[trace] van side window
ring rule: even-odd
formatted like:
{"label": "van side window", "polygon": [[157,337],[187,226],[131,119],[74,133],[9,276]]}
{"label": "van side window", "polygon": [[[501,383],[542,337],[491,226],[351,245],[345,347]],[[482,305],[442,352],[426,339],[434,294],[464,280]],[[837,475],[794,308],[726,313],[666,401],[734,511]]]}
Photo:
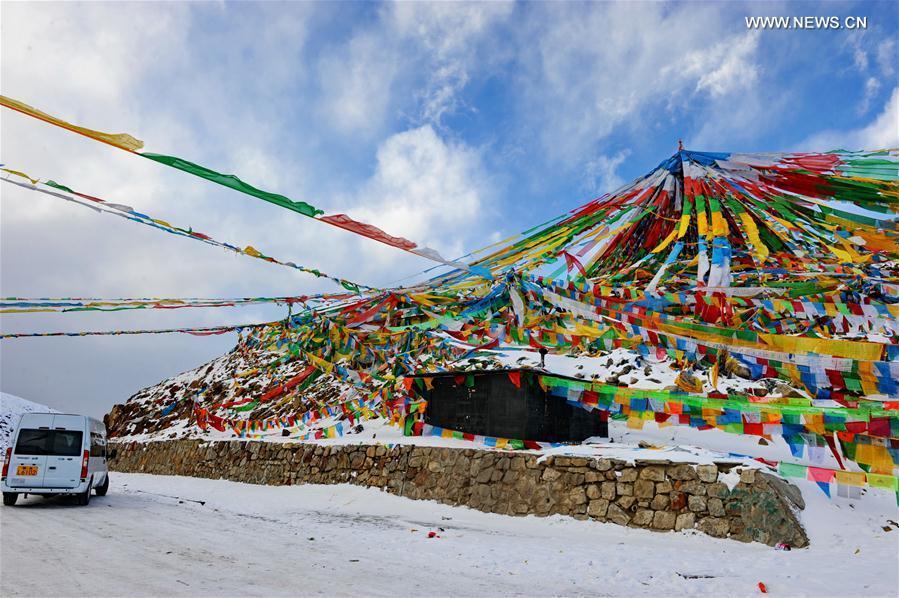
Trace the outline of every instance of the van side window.
{"label": "van side window", "polygon": [[102,435],[96,432],[92,431],[90,435],[90,457],[105,457],[105,443],[102,437]]}

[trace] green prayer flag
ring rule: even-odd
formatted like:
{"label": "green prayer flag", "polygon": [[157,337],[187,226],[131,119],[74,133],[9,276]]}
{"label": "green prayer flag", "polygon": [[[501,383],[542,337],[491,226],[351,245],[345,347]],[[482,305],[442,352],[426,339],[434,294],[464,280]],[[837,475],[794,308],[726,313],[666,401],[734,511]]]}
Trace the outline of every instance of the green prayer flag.
{"label": "green prayer flag", "polygon": [[889,475],[869,473],[868,472],[867,477],[868,484],[872,487],[884,488],[890,490],[899,491],[899,478]]}
{"label": "green prayer flag", "polygon": [[144,152],[138,155],[183,171],[269,202],[313,218],[324,212],[307,203],[292,200],[284,196],[259,189],[243,181],[235,175],[222,174],[202,166],[177,157]]}
{"label": "green prayer flag", "polygon": [[807,467],[803,465],[792,464],[790,463],[780,462],[778,468],[778,472],[785,477],[802,478],[806,478]]}
{"label": "green prayer flag", "polygon": [[68,193],[75,194],[75,193],[72,189],[60,184],[54,181],[50,180],[45,182],[46,185],[52,187],[68,192]]}

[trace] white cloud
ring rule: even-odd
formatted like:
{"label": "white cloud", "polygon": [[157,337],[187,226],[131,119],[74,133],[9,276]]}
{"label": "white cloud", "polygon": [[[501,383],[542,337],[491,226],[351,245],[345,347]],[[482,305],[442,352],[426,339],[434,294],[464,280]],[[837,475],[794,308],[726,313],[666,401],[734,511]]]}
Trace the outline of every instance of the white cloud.
{"label": "white cloud", "polygon": [[492,193],[490,181],[483,170],[479,153],[463,144],[443,140],[429,124],[390,136],[380,147],[377,154],[377,167],[370,179],[347,202],[355,207],[349,210],[351,216],[376,225],[392,234],[403,236],[417,243],[423,243],[448,254],[458,255],[480,243],[488,232],[490,208],[487,204]]}
{"label": "white cloud", "polygon": [[859,46],[856,46],[853,50],[853,60],[855,65],[858,70],[862,71],[866,71],[868,67],[869,61],[867,52]]}
{"label": "white cloud", "polygon": [[323,57],[318,66],[323,92],[319,109],[338,131],[346,135],[363,135],[371,138],[382,132],[386,124],[403,115],[412,115],[411,120],[417,124],[429,123],[439,127],[444,116],[458,110],[462,104],[460,94],[470,80],[472,68],[483,68],[484,55],[478,50],[492,28],[510,15],[515,6],[510,2],[449,3],[441,2],[393,2],[380,7],[375,25],[366,24],[354,30],[348,40]]}
{"label": "white cloud", "polygon": [[585,177],[589,188],[591,192],[602,194],[616,190],[623,185],[625,181],[618,175],[617,170],[631,154],[630,150],[622,150],[611,156],[605,155],[601,155],[587,162],[585,169]]}
{"label": "white cloud", "polygon": [[867,113],[869,110],[872,102],[875,98],[880,90],[881,86],[880,81],[874,77],[868,77],[865,83],[863,97],[858,109],[858,113],[862,115]]}
{"label": "white cloud", "polygon": [[685,57],[683,74],[698,77],[696,91],[708,91],[714,98],[736,91],[748,89],[755,84],[758,77],[758,68],[754,62],[759,40],[758,32],[751,32],[735,39],[723,40],[711,48],[692,52]]}
{"label": "white cloud", "polygon": [[347,45],[323,57],[319,65],[319,73],[323,94],[320,106],[330,125],[343,134],[371,136],[380,131],[389,115],[392,105],[391,90],[398,72],[400,58],[393,40],[374,31],[364,30],[352,38]]}
{"label": "white cloud", "polygon": [[880,43],[877,48],[877,61],[882,73],[886,77],[890,77],[895,73],[896,67],[896,38],[888,38]]}
{"label": "white cloud", "polygon": [[471,68],[479,66],[478,62],[491,60],[477,52],[479,44],[496,25],[509,17],[515,7],[511,1],[466,3],[458,2],[395,2],[389,5],[387,12],[392,31],[424,50],[427,62],[428,81],[419,95],[421,99],[420,120],[440,126],[443,117],[456,111],[460,105],[459,94],[469,81]]}
{"label": "white cloud", "polygon": [[836,149],[857,150],[872,150],[894,148],[899,148],[899,87],[896,87],[880,114],[871,122],[867,125],[858,129],[845,131],[825,131],[814,135],[802,142],[798,147],[801,151],[828,151]]}
{"label": "white cloud", "polygon": [[581,156],[601,149],[602,142],[622,126],[635,131],[647,131],[655,120],[647,117],[652,111],[664,116],[664,106],[679,110],[697,99],[712,98],[715,111],[726,103],[729,93],[755,94],[749,86],[760,76],[755,61],[758,44],[756,36],[727,26],[721,5],[705,4],[700,12],[693,4],[665,5],[658,3],[556,3],[533,5],[528,26],[519,29],[522,116],[538,133],[547,158],[563,164],[583,164]]}

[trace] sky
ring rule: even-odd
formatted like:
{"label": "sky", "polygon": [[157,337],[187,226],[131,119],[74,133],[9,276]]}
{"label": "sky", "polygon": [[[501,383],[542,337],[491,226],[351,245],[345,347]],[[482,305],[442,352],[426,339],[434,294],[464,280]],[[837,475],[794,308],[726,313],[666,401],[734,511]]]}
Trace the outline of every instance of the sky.
{"label": "sky", "polygon": [[[342,212],[455,257],[565,212],[646,173],[675,151],[680,138],[688,149],[739,152],[899,148],[898,8],[894,2],[754,3],[571,2],[561,3],[272,3],[4,3],[0,7],[0,92],[76,124],[108,132],[126,132],[144,141],[146,151],[179,156],[333,213]],[[285,296],[336,290],[332,283],[3,184],[0,190],[0,295],[7,297],[235,297]],[[52,180],[225,241],[374,286],[389,285],[434,265],[430,262],[2,108],[0,115],[0,163],[44,180]],[[214,337],[167,335],[0,340],[0,390],[67,411],[100,416],[141,388],[220,356],[235,344],[235,333]],[[258,307],[0,316],[2,332],[149,329],[262,322],[285,317],[285,307]],[[756,30],[747,28],[745,16],[867,16],[865,30]]]}

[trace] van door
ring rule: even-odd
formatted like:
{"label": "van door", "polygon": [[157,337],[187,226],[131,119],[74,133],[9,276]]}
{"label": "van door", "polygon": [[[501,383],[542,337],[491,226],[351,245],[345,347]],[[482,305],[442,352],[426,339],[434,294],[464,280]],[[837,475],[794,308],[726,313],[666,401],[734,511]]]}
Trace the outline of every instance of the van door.
{"label": "van door", "polygon": [[11,487],[41,487],[46,470],[47,454],[47,448],[52,431],[47,427],[37,428],[20,428],[14,445],[8,473],[7,483]]}
{"label": "van door", "polygon": [[77,416],[53,415],[52,434],[46,460],[46,472],[43,479],[43,488],[73,488],[80,483],[80,478],[82,459],[84,448],[85,418]]}

